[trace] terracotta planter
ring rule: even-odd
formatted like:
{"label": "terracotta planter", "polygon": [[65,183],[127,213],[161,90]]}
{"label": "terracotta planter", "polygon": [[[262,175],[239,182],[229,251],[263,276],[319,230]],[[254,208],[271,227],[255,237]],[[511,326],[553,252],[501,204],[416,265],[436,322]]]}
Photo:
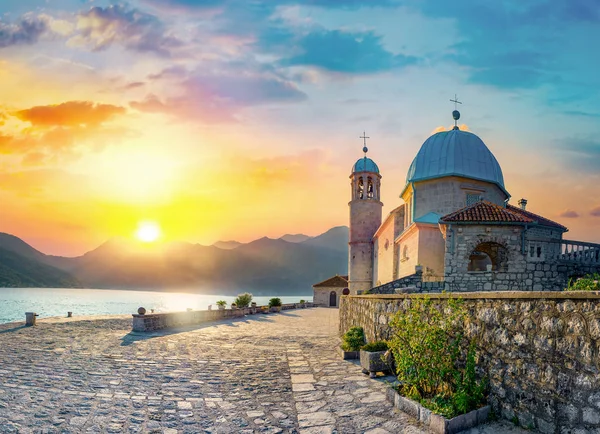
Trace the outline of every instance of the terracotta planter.
{"label": "terracotta planter", "polygon": [[270,306],[270,311],[276,313],[281,311],[281,306],[272,306],[271,308]]}

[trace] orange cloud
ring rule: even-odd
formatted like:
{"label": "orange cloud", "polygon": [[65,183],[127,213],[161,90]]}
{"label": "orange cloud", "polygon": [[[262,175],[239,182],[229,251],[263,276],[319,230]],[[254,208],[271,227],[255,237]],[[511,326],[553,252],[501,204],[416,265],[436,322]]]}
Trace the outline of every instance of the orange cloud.
{"label": "orange cloud", "polygon": [[15,112],[14,115],[20,120],[29,122],[34,126],[41,126],[45,127],[58,126],[74,127],[75,126],[93,126],[98,125],[109,120],[115,116],[125,113],[125,108],[108,104],[98,104],[88,101],[72,101],[54,105],[37,106],[32,108]]}

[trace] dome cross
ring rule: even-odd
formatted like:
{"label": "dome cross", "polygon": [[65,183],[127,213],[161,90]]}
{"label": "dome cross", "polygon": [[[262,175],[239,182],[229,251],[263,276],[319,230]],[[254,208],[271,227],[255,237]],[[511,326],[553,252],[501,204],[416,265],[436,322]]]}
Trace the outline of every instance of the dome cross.
{"label": "dome cross", "polygon": [[366,143],[366,139],[371,138],[368,136],[366,136],[366,132],[364,130],[363,132],[363,136],[360,136],[358,137],[363,139],[364,146],[363,144],[363,152],[365,153],[365,157],[366,159],[366,154],[368,151],[368,149]]}
{"label": "dome cross", "polygon": [[460,113],[457,109],[457,104],[461,104],[463,103],[459,101],[456,94],[455,95],[454,99],[450,99],[451,102],[454,102],[455,108],[455,109],[452,113],[453,118],[455,122],[454,128],[452,129],[457,130],[459,129],[457,125],[457,120],[460,119]]}

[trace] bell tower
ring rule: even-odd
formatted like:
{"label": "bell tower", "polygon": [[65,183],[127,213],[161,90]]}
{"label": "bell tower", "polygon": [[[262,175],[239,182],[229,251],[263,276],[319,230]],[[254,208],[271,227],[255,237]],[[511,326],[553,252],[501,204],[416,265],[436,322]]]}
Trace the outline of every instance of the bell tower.
{"label": "bell tower", "polygon": [[349,204],[350,213],[349,224],[349,286],[350,294],[356,295],[358,291],[365,291],[372,288],[373,270],[373,236],[382,223],[382,209],[383,205],[380,199],[381,176],[378,167],[373,160],[367,157],[368,149],[366,145],[367,136],[363,134],[364,145],[363,149],[364,157],[358,160],[354,165],[350,176],[351,184],[351,200]]}

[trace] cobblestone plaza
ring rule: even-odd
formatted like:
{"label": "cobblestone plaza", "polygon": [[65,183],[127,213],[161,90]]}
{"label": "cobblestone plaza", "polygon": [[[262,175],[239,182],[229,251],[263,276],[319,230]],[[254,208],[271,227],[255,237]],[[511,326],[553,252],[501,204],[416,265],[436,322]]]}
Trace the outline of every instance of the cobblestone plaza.
{"label": "cobblestone plaza", "polygon": [[[152,333],[131,333],[131,317],[62,318],[38,320],[36,327],[25,327],[21,324],[0,324],[0,432],[39,433],[93,433],[150,432],[171,434],[180,433],[421,433],[428,432],[407,416],[395,410],[385,399],[386,377],[370,380],[355,362],[343,361],[338,353],[338,310],[319,308],[288,311],[277,314],[248,316],[244,318]],[[497,423],[474,429],[472,433],[522,432],[506,423]]]}

